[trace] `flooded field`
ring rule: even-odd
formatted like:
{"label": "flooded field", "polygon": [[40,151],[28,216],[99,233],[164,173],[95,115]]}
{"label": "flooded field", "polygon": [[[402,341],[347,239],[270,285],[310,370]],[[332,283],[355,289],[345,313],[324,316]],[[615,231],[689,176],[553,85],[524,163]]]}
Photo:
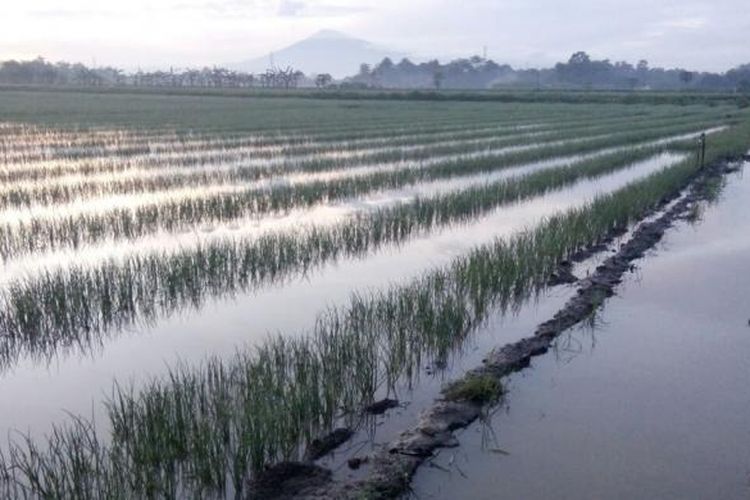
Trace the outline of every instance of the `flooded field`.
{"label": "flooded field", "polygon": [[[358,449],[373,449],[407,425],[440,391],[441,384],[475,366],[491,348],[528,335],[535,322],[552,313],[572,292],[566,287],[548,286],[550,274],[571,254],[606,240],[613,229],[627,229],[689,181],[701,164],[696,159],[697,137],[707,133],[707,162],[747,149],[747,115],[730,106],[352,101],[310,99],[100,95],[2,91],[0,95],[0,402],[0,428],[9,438],[0,445],[0,493],[59,498],[242,497],[256,474],[279,462],[304,458],[313,440],[342,425],[353,430]],[[527,415],[536,411],[551,414],[578,394],[583,401],[568,418],[578,422],[599,383],[635,363],[678,360],[646,347],[651,323],[632,325],[645,303],[679,325],[657,333],[692,354],[704,348],[679,344],[702,324],[655,300],[672,292],[665,288],[650,293],[647,279],[697,294],[700,290],[677,284],[683,275],[664,258],[644,265],[644,283],[628,283],[623,299],[611,300],[602,314],[603,329],[571,334],[559,357],[545,356],[528,378],[513,377],[506,413],[494,413],[501,445],[505,429],[538,460],[584,438],[572,437],[551,451]],[[544,473],[527,461],[498,472],[516,453],[485,456],[471,428],[466,452],[416,476],[419,497],[481,497],[523,477]],[[695,240],[726,250],[715,214],[741,199],[743,182],[733,178],[722,202],[705,210],[704,221],[669,239],[686,260],[710,253]],[[640,387],[653,378],[665,383],[672,365],[658,365],[627,388],[627,399],[654,398],[660,385]],[[384,417],[363,416],[364,408],[388,396],[403,403]],[[551,489],[575,483],[575,461],[555,457],[574,469],[548,480]],[[711,388],[711,378],[696,373],[690,394],[695,397]],[[543,382],[563,380],[577,368],[586,374],[572,375],[567,389],[552,390]],[[654,444],[652,435],[642,432],[623,452],[638,453],[638,442]],[[601,337],[621,338],[606,356],[598,348]],[[319,461],[339,468],[337,477],[350,477],[340,457]],[[653,424],[675,418],[665,401]],[[467,480],[453,481],[456,467],[471,469]],[[695,423],[686,421],[679,432],[697,434]],[[654,467],[673,456],[651,454]],[[671,299],[682,307],[700,298]],[[614,432],[602,447],[618,447]],[[603,411],[591,426],[608,424]],[[624,429],[635,424],[620,412]],[[508,486],[509,498],[526,496]],[[737,229],[742,208],[732,209]]]}
{"label": "flooded field", "polygon": [[415,492],[420,498],[553,498],[747,498],[750,493],[750,431],[746,425],[750,410],[750,396],[745,386],[750,374],[750,301],[746,292],[750,227],[746,214],[750,201],[750,179],[745,171],[731,176],[715,205],[704,206],[696,221],[680,223],[630,277],[591,325],[569,333],[558,342],[556,350],[534,361],[532,368],[512,378],[505,404],[485,422],[463,432],[460,449],[447,450],[434,460],[434,467],[424,467],[416,477]]}

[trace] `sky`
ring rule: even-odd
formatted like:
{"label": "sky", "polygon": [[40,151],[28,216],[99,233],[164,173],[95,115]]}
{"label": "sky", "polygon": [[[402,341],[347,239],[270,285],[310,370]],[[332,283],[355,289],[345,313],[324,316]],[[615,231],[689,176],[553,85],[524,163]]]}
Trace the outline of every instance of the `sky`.
{"label": "sky", "polygon": [[0,60],[42,57],[54,61],[63,60],[136,69],[218,65],[259,57],[326,28],[336,30],[412,56],[416,60],[436,57],[442,60],[481,54],[485,46],[489,58],[518,67],[547,66],[568,58],[574,51],[585,50],[594,57],[633,62],[646,58],[652,65],[722,72],[739,64],[750,63],[750,10],[745,0],[334,0],[0,0]]}

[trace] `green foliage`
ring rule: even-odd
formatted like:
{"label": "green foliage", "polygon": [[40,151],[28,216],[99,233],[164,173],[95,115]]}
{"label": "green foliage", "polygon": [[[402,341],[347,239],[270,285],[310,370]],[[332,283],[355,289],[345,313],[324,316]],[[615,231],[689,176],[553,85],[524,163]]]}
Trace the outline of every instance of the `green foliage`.
{"label": "green foliage", "polygon": [[496,401],[502,396],[503,390],[501,382],[495,377],[488,375],[470,375],[447,386],[442,392],[444,399],[452,401],[468,401],[480,404],[488,404]]}

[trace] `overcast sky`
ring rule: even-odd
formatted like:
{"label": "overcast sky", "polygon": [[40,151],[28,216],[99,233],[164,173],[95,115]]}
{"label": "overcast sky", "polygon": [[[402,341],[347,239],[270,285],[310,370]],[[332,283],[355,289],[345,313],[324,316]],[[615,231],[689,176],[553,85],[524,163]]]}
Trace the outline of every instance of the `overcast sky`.
{"label": "overcast sky", "polygon": [[574,51],[585,50],[595,57],[634,62],[644,57],[653,65],[719,71],[750,61],[750,0],[346,0],[0,0],[0,60],[43,56],[48,59],[78,61],[131,68],[221,64],[252,58],[289,44],[322,29],[335,29],[420,58],[435,57],[442,59],[480,54],[485,45],[490,58],[517,66],[547,65],[567,58]]}

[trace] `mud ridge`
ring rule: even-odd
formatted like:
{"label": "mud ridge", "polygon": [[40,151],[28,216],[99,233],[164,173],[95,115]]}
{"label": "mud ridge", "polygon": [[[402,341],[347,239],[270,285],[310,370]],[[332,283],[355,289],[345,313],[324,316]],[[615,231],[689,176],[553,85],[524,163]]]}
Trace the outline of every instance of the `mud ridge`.
{"label": "mud ridge", "polygon": [[[274,482],[276,488],[262,488],[265,498],[393,498],[408,492],[411,479],[418,467],[438,449],[459,446],[453,431],[466,427],[478,419],[492,399],[489,394],[484,397],[448,398],[448,394],[463,393],[454,389],[459,386],[467,386],[477,381],[495,381],[499,397],[502,391],[501,379],[529,366],[532,358],[547,352],[556,338],[566,330],[590,318],[621,282],[624,275],[634,269],[633,261],[641,258],[662,239],[666,231],[676,221],[685,217],[696,203],[706,200],[708,196],[702,186],[736,169],[728,159],[705,167],[693,178],[688,187],[662,200],[660,210],[666,210],[653,220],[641,223],[618,251],[609,257],[587,278],[577,280],[570,271],[571,263],[563,261],[550,278],[550,283],[566,283],[577,282],[577,293],[550,319],[538,325],[533,335],[492,350],[483,361],[482,365],[467,372],[464,376],[445,387],[440,398],[422,412],[416,424],[403,432],[383,449],[368,457],[369,471],[365,478],[354,482],[335,482],[319,468],[310,463],[293,466],[289,463],[282,464],[286,472],[312,472],[306,468],[313,467],[315,472],[309,475],[309,484],[297,474],[289,474],[293,487],[285,487],[284,473],[272,472],[273,481],[261,479],[264,486]],[[609,248],[600,242],[571,256],[570,261],[580,261]],[[604,244],[627,232],[625,228],[614,228]],[[642,220],[657,212],[645,214]]]}

